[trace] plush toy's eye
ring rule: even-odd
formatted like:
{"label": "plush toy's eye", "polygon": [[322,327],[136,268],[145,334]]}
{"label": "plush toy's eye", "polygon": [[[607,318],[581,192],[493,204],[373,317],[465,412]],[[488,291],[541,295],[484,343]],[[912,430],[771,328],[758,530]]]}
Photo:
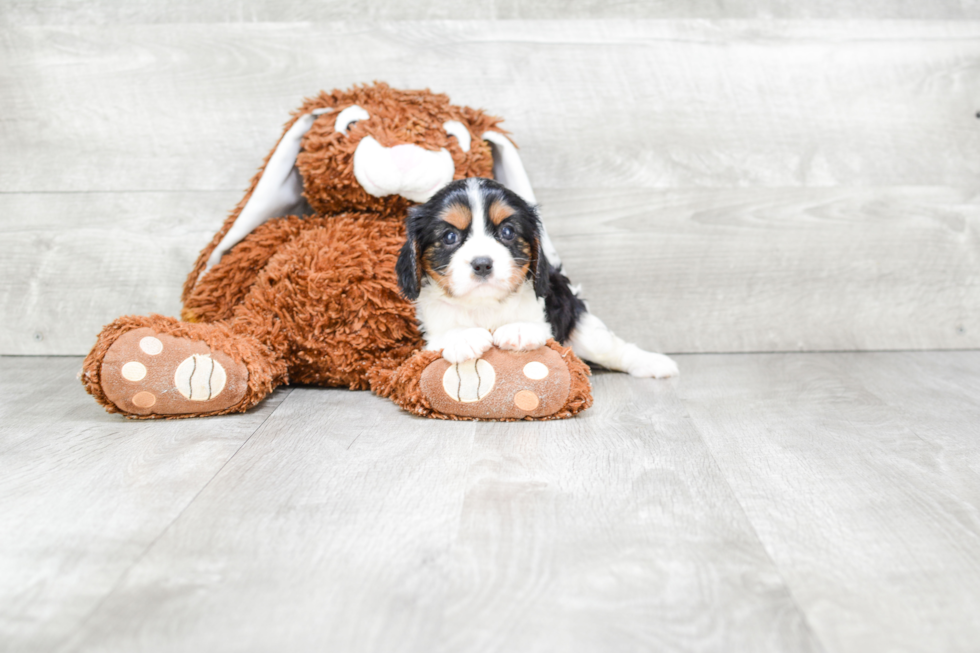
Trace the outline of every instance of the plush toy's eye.
{"label": "plush toy's eye", "polygon": [[338,114],[335,123],[335,132],[347,132],[353,124],[360,120],[370,119],[370,115],[362,108],[356,105],[353,105],[346,108]]}
{"label": "plush toy's eye", "polygon": [[442,240],[443,243],[448,246],[454,246],[458,241],[458,234],[454,231],[448,231],[443,235]]}
{"label": "plush toy's eye", "polygon": [[499,234],[501,238],[504,242],[510,242],[514,240],[516,233],[513,227],[509,225],[504,225],[500,230]]}
{"label": "plush toy's eye", "polygon": [[443,127],[448,135],[455,136],[461,148],[464,152],[469,152],[471,144],[471,137],[467,128],[459,121],[450,120],[443,123]]}

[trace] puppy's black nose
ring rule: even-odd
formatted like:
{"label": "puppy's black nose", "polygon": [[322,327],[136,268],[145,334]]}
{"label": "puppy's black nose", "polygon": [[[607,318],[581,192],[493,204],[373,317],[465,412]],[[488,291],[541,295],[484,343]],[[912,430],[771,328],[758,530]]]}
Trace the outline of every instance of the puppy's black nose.
{"label": "puppy's black nose", "polygon": [[476,275],[480,277],[488,277],[492,272],[493,262],[491,258],[486,256],[474,258],[471,262],[471,265]]}

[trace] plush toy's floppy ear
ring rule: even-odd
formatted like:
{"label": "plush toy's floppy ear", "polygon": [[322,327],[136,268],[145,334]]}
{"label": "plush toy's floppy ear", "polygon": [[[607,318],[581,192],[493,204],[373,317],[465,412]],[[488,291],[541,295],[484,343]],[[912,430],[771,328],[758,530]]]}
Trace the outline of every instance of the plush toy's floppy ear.
{"label": "plush toy's floppy ear", "polygon": [[270,158],[250,198],[231,227],[211,254],[207,262],[205,272],[219,262],[223,255],[260,225],[272,218],[296,214],[305,215],[311,212],[303,196],[303,183],[295,163],[300,150],[302,137],[309,131],[317,117],[334,109],[327,108],[316,110],[299,118],[282,138]]}
{"label": "plush toy's floppy ear", "polygon": [[[515,193],[531,205],[538,204],[528,176],[518,153],[516,146],[503,134],[497,131],[486,131],[481,138],[490,145],[493,158],[493,171],[494,179]],[[562,263],[542,223],[540,230],[540,246],[549,263],[556,268]]]}
{"label": "plush toy's floppy ear", "polygon": [[496,131],[486,131],[481,138],[490,145],[493,158],[493,172],[495,180],[514,192],[531,205],[537,204],[535,196],[528,177],[515,146],[504,134]]}
{"label": "plush toy's floppy ear", "polygon": [[396,265],[396,272],[398,281],[402,294],[406,299],[414,301],[419,297],[422,277],[420,245],[417,238],[416,231],[411,224],[414,211],[410,209],[406,225],[407,239],[400,252]]}

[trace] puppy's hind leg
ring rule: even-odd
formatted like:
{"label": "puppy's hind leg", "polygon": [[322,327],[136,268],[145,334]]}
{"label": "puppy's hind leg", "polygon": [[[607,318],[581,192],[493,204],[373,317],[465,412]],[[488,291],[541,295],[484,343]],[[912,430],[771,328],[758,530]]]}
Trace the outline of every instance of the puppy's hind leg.
{"label": "puppy's hind leg", "polygon": [[570,336],[569,340],[576,355],[585,360],[599,364],[608,369],[627,372],[633,376],[642,377],[664,378],[675,376],[679,373],[676,363],[668,357],[662,354],[644,351],[635,345],[624,341],[613,333],[601,320],[590,313],[583,312]]}

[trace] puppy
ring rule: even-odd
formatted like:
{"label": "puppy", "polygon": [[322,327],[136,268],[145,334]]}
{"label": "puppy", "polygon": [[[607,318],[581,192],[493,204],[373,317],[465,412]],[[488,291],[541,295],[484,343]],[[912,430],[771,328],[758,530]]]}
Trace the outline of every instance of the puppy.
{"label": "puppy", "polygon": [[414,302],[427,349],[443,351],[443,357],[452,364],[479,357],[492,346],[510,350],[531,350],[543,346],[550,337],[564,344],[570,341],[578,356],[611,369],[627,371],[637,376],[669,376],[677,373],[676,365],[667,357],[642,350],[619,339],[592,315],[560,270],[552,267],[542,249],[544,230],[535,208],[497,181],[478,177],[451,182],[424,204],[410,208],[406,223],[407,239],[395,267],[403,296]]}

